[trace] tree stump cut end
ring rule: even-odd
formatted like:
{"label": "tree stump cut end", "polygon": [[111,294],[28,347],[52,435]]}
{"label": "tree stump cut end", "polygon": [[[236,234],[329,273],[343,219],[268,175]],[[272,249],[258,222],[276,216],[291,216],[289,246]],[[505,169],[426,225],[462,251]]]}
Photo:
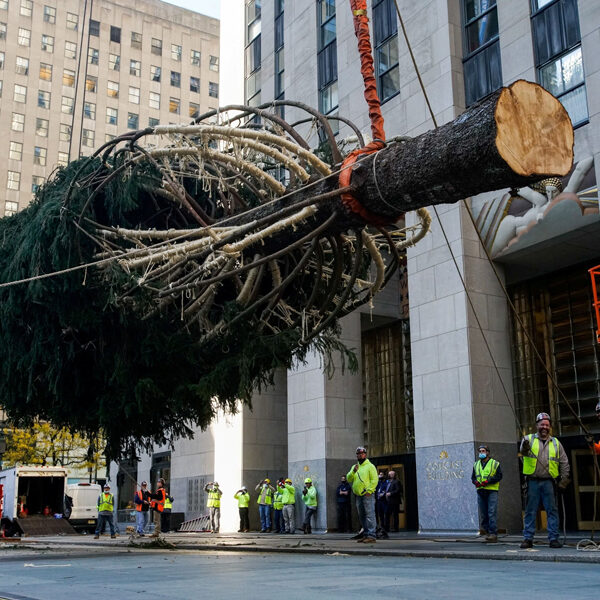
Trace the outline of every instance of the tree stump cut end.
{"label": "tree stump cut end", "polygon": [[543,176],[550,175],[565,176],[572,167],[574,138],[573,128],[567,112],[560,101],[539,85],[519,79],[508,87],[502,90],[495,109],[496,132],[496,146],[500,155],[514,172],[527,177],[537,175]]}

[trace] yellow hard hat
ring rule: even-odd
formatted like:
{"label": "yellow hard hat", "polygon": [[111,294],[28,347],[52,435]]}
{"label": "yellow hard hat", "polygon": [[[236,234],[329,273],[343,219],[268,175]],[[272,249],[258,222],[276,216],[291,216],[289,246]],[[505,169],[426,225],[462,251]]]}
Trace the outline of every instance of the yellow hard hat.
{"label": "yellow hard hat", "polygon": [[289,478],[288,478],[284,480],[286,481],[284,482],[291,484],[292,482],[293,481]]}
{"label": "yellow hard hat", "polygon": [[310,478],[306,478],[304,481],[305,484],[310,483],[312,483],[312,479]]}
{"label": "yellow hard hat", "polygon": [[263,481],[265,481],[265,483],[270,484],[270,480],[271,479],[267,478]]}

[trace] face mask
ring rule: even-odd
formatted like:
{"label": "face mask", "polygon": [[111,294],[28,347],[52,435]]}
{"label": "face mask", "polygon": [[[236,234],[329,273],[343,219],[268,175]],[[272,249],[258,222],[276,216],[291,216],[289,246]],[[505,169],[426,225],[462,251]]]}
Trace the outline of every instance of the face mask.
{"label": "face mask", "polygon": [[479,457],[480,459],[484,459],[488,456],[484,453],[479,453]]}

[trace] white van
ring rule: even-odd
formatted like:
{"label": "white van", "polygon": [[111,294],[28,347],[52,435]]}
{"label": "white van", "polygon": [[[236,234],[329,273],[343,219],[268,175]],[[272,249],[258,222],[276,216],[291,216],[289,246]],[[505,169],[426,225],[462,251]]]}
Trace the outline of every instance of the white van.
{"label": "white van", "polygon": [[[71,500],[66,502],[65,515],[75,530],[82,530],[95,531],[98,515],[97,501],[102,489],[99,484],[81,483],[75,484],[68,484],[66,494]],[[68,504],[72,501],[72,507],[70,507],[70,515]]]}

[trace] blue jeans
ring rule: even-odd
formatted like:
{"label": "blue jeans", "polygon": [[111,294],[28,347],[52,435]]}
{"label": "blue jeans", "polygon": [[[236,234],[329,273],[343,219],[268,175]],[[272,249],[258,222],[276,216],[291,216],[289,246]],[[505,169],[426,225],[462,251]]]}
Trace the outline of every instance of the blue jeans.
{"label": "blue jeans", "polygon": [[101,514],[101,512],[98,516],[97,525],[95,535],[99,535],[104,532],[106,524],[109,524],[110,532],[111,536],[115,534],[115,529],[113,521],[113,514]]}
{"label": "blue jeans", "polygon": [[533,539],[535,532],[536,517],[538,508],[541,501],[547,514],[547,520],[548,538],[550,541],[559,539],[559,520],[554,486],[551,479],[528,479],[527,500],[524,521],[524,527],[523,534],[525,539]]}
{"label": "blue jeans", "polygon": [[270,529],[271,525],[270,512],[272,506],[264,504],[259,504],[259,512],[261,524],[261,531],[266,531],[264,530]]}
{"label": "blue jeans", "polygon": [[[317,511],[317,506],[312,507],[314,506],[309,507],[307,506],[305,510],[305,514],[303,524],[305,528],[311,526],[311,520],[314,514],[315,516]],[[315,524],[316,522],[316,515],[315,517]]]}
{"label": "blue jeans", "polygon": [[273,513],[274,527],[274,531],[277,533],[285,533],[285,527],[283,519],[283,514],[281,510],[274,509]]}
{"label": "blue jeans", "polygon": [[480,529],[487,532],[492,535],[497,535],[497,518],[498,496],[498,490],[477,490],[477,495],[479,514],[479,523]]}
{"label": "blue jeans", "polygon": [[148,522],[149,511],[136,511],[136,532],[139,534],[144,534],[147,526]]}
{"label": "blue jeans", "polygon": [[376,538],[375,502],[375,499],[373,495],[369,496],[356,496],[356,504],[359,520],[364,530],[364,536]]}

